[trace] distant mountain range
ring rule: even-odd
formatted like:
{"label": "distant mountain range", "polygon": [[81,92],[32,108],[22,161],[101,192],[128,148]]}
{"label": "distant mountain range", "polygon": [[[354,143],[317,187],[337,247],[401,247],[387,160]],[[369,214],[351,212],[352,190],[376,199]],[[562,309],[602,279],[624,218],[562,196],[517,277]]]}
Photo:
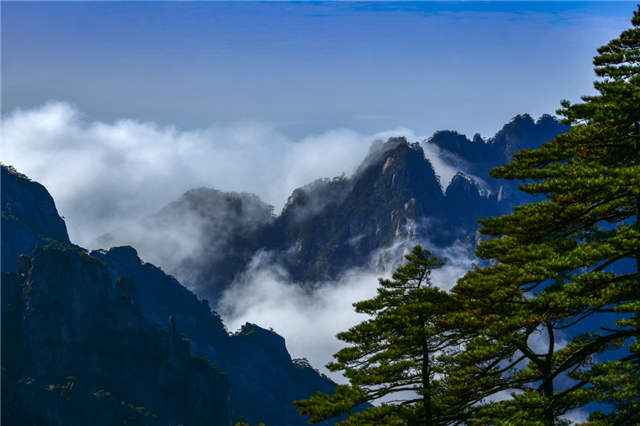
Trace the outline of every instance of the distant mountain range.
{"label": "distant mountain range", "polygon": [[[496,182],[488,174],[490,169],[510,160],[514,152],[539,146],[569,128],[547,114],[536,121],[526,114],[516,116],[491,139],[484,140],[477,134],[471,139],[452,131],[440,131],[421,144],[398,137],[376,143],[353,175],[320,179],[293,191],[281,213],[275,216],[271,207],[252,194],[226,193],[210,188],[188,190],[182,197],[136,225],[116,230],[98,239],[96,245],[102,247],[127,244],[137,247],[142,257],[160,265],[202,296],[215,302],[257,253],[269,252],[271,261],[283,267],[294,281],[304,285],[335,279],[349,268],[371,266],[381,269],[392,260],[400,258],[404,249],[419,241],[427,241],[435,247],[447,247],[457,240],[465,241],[471,249],[475,245],[478,218],[505,213],[524,200],[515,183]],[[440,158],[460,171],[445,188],[425,154],[437,148]]]}

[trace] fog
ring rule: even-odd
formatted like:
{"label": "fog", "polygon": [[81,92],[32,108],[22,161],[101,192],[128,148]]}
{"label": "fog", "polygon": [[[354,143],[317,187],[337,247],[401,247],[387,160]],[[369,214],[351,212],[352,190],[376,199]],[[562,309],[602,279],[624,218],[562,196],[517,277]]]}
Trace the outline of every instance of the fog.
{"label": "fog", "polygon": [[[307,290],[291,280],[284,269],[277,265],[268,252],[262,252],[255,256],[245,272],[224,294],[217,308],[230,332],[247,322],[257,323],[263,327],[271,328],[286,339],[287,348],[293,357],[307,357],[312,365],[337,382],[346,382],[340,374],[328,371],[324,366],[333,359],[332,355],[345,345],[336,338],[337,334],[366,319],[366,315],[356,313],[352,304],[375,296],[379,278],[389,278],[392,272],[400,263],[402,256],[395,256],[395,262],[387,263],[384,272],[372,266],[380,263],[376,259],[392,251],[397,254],[404,252],[418,241],[398,241],[393,247],[376,253],[371,260],[371,267],[348,270],[336,281],[315,284],[315,289]],[[434,285],[447,291],[468,270],[475,259],[466,246],[459,244],[445,248],[436,247],[423,240],[422,245],[430,249],[446,262],[445,266],[432,272],[431,279]]]}

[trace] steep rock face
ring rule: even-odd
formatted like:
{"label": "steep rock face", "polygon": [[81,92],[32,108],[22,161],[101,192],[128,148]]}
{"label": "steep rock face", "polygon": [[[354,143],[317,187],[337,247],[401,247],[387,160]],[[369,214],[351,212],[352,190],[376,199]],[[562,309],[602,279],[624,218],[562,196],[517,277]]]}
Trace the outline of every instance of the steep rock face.
{"label": "steep rock face", "polygon": [[254,424],[261,422],[271,425],[306,425],[306,419],[295,411],[291,402],[297,399],[304,399],[319,390],[328,393],[332,392],[335,384],[308,366],[302,367],[292,362],[283,338],[272,331],[265,330],[256,325],[248,324],[238,333],[230,336],[226,331],[218,315],[212,311],[207,302],[198,298],[173,278],[164,274],[161,270],[150,264],[141,262],[134,248],[124,246],[113,248],[107,251],[92,251],[91,255],[106,265],[110,276],[122,275],[131,281],[142,313],[146,320],[162,329],[168,330],[167,322],[163,318],[172,317],[184,338],[188,339],[190,352],[199,357],[203,357],[219,367],[227,376],[231,385],[231,401],[232,417],[234,422],[242,420]]}
{"label": "steep rock face", "polygon": [[228,335],[218,315],[212,311],[207,302],[199,299],[191,292],[184,287],[174,278],[165,274],[162,270],[149,263],[143,263],[138,256],[136,250],[128,246],[113,248],[107,251],[92,251],[91,255],[107,265],[110,276],[114,277],[120,275],[127,277],[134,283],[137,297],[142,314],[149,323],[158,325],[163,328],[167,327],[166,320],[169,316],[173,317],[181,332],[185,333],[192,341],[192,350],[210,358],[212,362],[217,362],[218,357],[216,348],[225,347],[228,342]]}
{"label": "steep rock face", "polygon": [[[237,414],[236,420],[241,420],[253,425],[262,422],[268,425],[297,425],[306,424],[306,420],[299,415],[293,407],[292,401],[309,397],[317,391],[329,394],[333,393],[335,384],[325,376],[321,375],[309,365],[292,360],[285,346],[284,339],[272,331],[266,330],[256,325],[247,323],[235,334],[231,336],[230,349],[234,357],[224,362],[224,368],[234,385],[232,389],[235,404],[234,409]],[[326,425],[335,423],[333,422],[322,422]]]}
{"label": "steep rock face", "polygon": [[69,243],[69,239],[64,221],[58,214],[54,201],[48,192],[41,184],[34,182],[11,167],[2,165],[0,181],[2,198],[1,214],[2,238],[1,263],[0,271],[15,271],[18,256],[23,253],[30,256],[36,246],[40,244],[47,238],[63,242]]}
{"label": "steep rock face", "polygon": [[231,425],[230,388],[227,378],[204,359],[191,356],[188,342],[178,334],[172,321],[166,332],[149,324],[141,315],[133,282],[121,276],[113,278],[103,263],[80,249],[59,242],[36,248],[29,270],[25,274],[3,273],[3,292],[9,297],[2,300],[2,337],[5,342],[10,338],[15,344],[2,346],[2,380],[3,424],[50,424],[54,425],[77,424],[111,425],[125,423],[150,424]]}
{"label": "steep rock face", "polygon": [[473,228],[478,218],[485,217],[495,213],[498,206],[499,202],[495,194],[488,195],[484,194],[475,181],[471,178],[461,173],[456,174],[447,188],[445,193],[447,216],[450,219],[452,227],[457,228],[469,229]]}

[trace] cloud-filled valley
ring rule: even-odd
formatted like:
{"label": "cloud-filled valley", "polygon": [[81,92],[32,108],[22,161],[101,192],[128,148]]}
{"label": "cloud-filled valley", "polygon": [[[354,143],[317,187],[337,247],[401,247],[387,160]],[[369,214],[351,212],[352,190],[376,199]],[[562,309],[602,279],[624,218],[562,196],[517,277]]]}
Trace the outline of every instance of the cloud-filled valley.
{"label": "cloud-filled valley", "polygon": [[[191,130],[125,119],[110,123],[85,121],[81,112],[66,102],[51,102],[35,109],[14,111],[3,118],[3,161],[48,187],[69,228],[71,240],[90,249],[127,244],[134,245],[143,260],[154,263],[175,276],[200,297],[206,297],[232,333],[248,322],[274,331],[284,337],[291,357],[308,359],[311,365],[339,384],[346,379],[324,367],[344,344],[335,336],[366,318],[354,311],[353,303],[376,296],[378,278],[388,278],[411,246],[419,242],[445,261],[445,266],[432,272],[432,284],[448,291],[478,260],[472,251],[480,236],[467,223],[457,230],[455,221],[470,213],[462,210],[469,206],[473,225],[485,203],[495,203],[492,208],[502,208],[495,183],[477,177],[479,167],[461,156],[487,148],[495,156],[523,143],[518,129],[523,127],[544,132],[563,131],[549,115],[536,121],[527,116],[517,116],[503,128],[502,140],[496,136],[483,146],[451,131],[436,140],[417,136],[407,128],[366,135],[347,129],[336,129],[294,140],[265,123],[242,123]],[[374,251],[357,254],[366,263],[341,269],[332,279],[302,279],[294,277],[286,260],[300,255],[300,262],[317,261],[318,252],[302,254],[300,243],[321,244],[325,241],[308,235],[337,230],[326,222],[327,205],[331,214],[342,215],[343,200],[350,199],[346,211],[355,207],[360,208],[374,198],[383,222],[376,222]],[[374,234],[371,227],[358,228],[359,224],[374,220],[374,211],[365,209],[352,216],[342,216],[342,228],[349,228],[343,243],[356,248]],[[202,273],[210,273],[207,264],[230,261],[241,262],[239,273],[232,274],[223,289],[202,288]],[[269,229],[291,233],[282,248],[261,246]],[[539,353],[547,350],[548,336],[541,330],[529,336],[528,345]],[[394,193],[414,186],[433,186],[432,191],[403,193],[400,204]],[[364,202],[353,193],[375,188],[385,195],[368,194]],[[432,232],[448,234],[446,245],[428,239]],[[386,235],[395,235],[390,241],[377,234],[382,223],[387,225]],[[566,345],[565,336],[558,335],[557,347]],[[239,258],[225,252],[246,251]],[[577,410],[567,417],[585,415]],[[428,169],[432,175],[414,174]],[[270,227],[281,219],[280,227]]]}
{"label": "cloud-filled valley", "polygon": [[640,245],[640,101],[640,4],[611,1],[437,2],[153,2],[13,1],[2,5],[0,84],[1,260],[1,424],[28,426],[95,425],[272,426],[406,424],[640,424],[640,327],[639,315]]}

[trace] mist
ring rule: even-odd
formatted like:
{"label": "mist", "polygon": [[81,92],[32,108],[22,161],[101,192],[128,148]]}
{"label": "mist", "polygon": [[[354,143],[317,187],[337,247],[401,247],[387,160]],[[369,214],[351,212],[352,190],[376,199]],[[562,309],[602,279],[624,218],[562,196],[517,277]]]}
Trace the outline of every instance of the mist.
{"label": "mist", "polygon": [[[377,294],[378,278],[390,278],[393,271],[403,261],[403,254],[418,241],[397,241],[393,246],[379,251],[372,256],[369,267],[349,269],[336,280],[317,284],[310,290],[291,280],[286,271],[276,263],[269,252],[260,252],[254,257],[244,273],[225,291],[216,308],[230,331],[238,329],[246,322],[256,323],[263,327],[270,328],[285,338],[287,347],[292,357],[305,357],[316,368],[338,383],[347,383],[340,373],[330,372],[324,365],[333,360],[332,355],[346,344],[336,339],[337,334],[366,319],[367,315],[356,313],[352,304],[373,297]],[[460,243],[446,248],[436,247],[427,242],[420,242],[424,247],[430,249],[445,262],[445,266],[432,272],[431,278],[433,285],[448,291],[471,266],[475,259],[469,248]],[[377,268],[381,256],[393,259],[383,271]]]}

